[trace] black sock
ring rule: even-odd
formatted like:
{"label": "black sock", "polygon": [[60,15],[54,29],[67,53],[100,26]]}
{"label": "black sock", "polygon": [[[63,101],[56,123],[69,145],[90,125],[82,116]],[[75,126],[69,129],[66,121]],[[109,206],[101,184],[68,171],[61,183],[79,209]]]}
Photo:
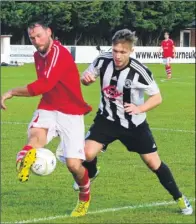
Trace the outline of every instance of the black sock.
{"label": "black sock", "polygon": [[176,200],[182,196],[182,194],[179,190],[177,186],[173,176],[170,170],[167,165],[162,162],[161,163],[160,167],[156,170],[154,171],[159,179],[160,182],[167,191],[173,196],[174,200]]}
{"label": "black sock", "polygon": [[89,161],[85,161],[81,164],[88,170],[88,174],[89,178],[90,178],[94,177],[97,171],[97,166],[96,168],[97,162],[97,157],[95,157],[92,161],[88,162]]}

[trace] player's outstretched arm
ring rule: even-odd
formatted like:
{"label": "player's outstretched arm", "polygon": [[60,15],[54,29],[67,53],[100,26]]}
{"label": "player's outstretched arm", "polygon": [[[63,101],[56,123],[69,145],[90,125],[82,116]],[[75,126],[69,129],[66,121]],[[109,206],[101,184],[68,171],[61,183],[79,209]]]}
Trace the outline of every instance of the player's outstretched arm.
{"label": "player's outstretched arm", "polygon": [[6,110],[7,108],[5,104],[5,101],[8,99],[10,99],[14,96],[28,97],[31,96],[27,88],[28,87],[17,87],[15,88],[10,90],[5,93],[1,96],[1,109],[2,109]]}

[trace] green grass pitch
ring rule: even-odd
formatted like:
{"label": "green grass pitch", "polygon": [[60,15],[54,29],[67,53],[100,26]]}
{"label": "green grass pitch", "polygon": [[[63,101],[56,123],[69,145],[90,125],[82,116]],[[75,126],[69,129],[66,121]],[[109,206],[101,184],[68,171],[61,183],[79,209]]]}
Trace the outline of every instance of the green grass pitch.
{"label": "green grass pitch", "polygon": [[[20,183],[17,179],[15,164],[16,154],[26,142],[26,137],[27,123],[31,120],[33,112],[36,108],[40,97],[28,98],[20,98],[15,97],[11,100],[7,101],[8,111],[2,111],[1,116],[1,221],[13,223],[17,221],[23,223],[27,222],[44,223],[157,223],[195,223],[195,213],[190,216],[183,216],[178,213],[178,209],[175,203],[172,203],[172,198],[163,188],[159,183],[156,177],[143,163],[137,154],[127,152],[125,148],[117,141],[110,145],[106,153],[101,153],[98,159],[101,168],[100,175],[91,186],[92,199],[88,215],[80,218],[69,218],[69,214],[75,206],[77,199],[77,193],[72,188],[73,179],[71,175],[63,164],[58,163],[56,169],[51,175],[43,177],[32,175],[27,183]],[[190,199],[195,210],[195,197],[195,68],[193,64],[175,64],[172,66],[173,72],[173,79],[169,81],[165,81],[165,75],[164,66],[160,64],[149,64],[148,66],[153,72],[156,80],[160,87],[163,98],[163,103],[158,107],[148,113],[148,120],[158,146],[158,150],[162,160],[169,165],[182,192]],[[22,86],[34,80],[36,78],[34,64],[27,64],[21,67],[1,67],[1,92],[17,86]],[[93,112],[84,117],[87,128],[91,125],[99,103],[99,82],[87,87],[82,87],[84,95],[86,101],[94,107]],[[56,139],[46,147],[55,152],[59,140]],[[84,63],[77,66],[81,72],[87,67]]]}

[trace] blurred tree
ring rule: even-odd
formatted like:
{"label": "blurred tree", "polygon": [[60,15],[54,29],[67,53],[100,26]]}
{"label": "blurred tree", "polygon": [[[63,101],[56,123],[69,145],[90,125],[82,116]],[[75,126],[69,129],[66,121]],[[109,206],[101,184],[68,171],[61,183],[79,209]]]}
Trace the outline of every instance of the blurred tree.
{"label": "blurred tree", "polygon": [[38,20],[42,20],[49,24],[53,30],[53,32],[61,32],[62,35],[66,31],[71,30],[70,21],[71,23],[71,11],[70,13],[71,6],[71,2],[37,2],[39,1],[33,2],[16,2],[13,1],[9,2],[2,2],[1,11],[2,33],[11,33],[13,36],[13,38],[17,37],[17,40],[22,38],[21,42],[24,44],[26,36],[28,40],[26,31],[27,27],[30,22]]}
{"label": "blurred tree", "polygon": [[138,2],[126,1],[124,8],[124,15],[123,22],[124,26],[137,31],[137,34],[139,38],[138,44],[143,46],[148,45],[159,45],[159,40],[164,31],[178,31],[183,28],[193,20],[195,16],[195,2],[178,2],[166,1],[142,2]]}
{"label": "blurred tree", "polygon": [[71,23],[73,28],[72,33],[74,41],[74,45],[78,45],[77,44],[80,40],[82,37],[83,33],[90,33],[89,31],[94,27],[96,26],[97,27],[99,23],[101,15],[101,2],[99,1],[92,1],[94,2],[89,1],[84,3],[85,2],[74,2],[76,1],[72,2],[72,7],[71,12],[72,16],[71,19]]}
{"label": "blurred tree", "polygon": [[103,44],[110,45],[112,36],[116,30],[123,28],[128,28],[136,31],[136,33],[139,38],[138,45],[158,45],[161,36],[165,30],[175,33],[179,35],[179,31],[185,27],[193,21],[195,17],[195,2],[183,1],[178,2],[172,1],[143,1],[139,2],[135,1],[96,1],[88,1],[84,2],[80,1],[66,1],[68,2],[55,1],[43,2],[45,1],[17,2],[13,1],[1,2],[1,30],[2,34],[13,34],[12,42],[29,43],[28,37],[26,32],[27,24],[33,20],[37,20],[41,19],[46,21],[50,25],[54,32],[54,36],[58,36],[61,41],[67,44],[72,45],[97,44],[101,45]]}

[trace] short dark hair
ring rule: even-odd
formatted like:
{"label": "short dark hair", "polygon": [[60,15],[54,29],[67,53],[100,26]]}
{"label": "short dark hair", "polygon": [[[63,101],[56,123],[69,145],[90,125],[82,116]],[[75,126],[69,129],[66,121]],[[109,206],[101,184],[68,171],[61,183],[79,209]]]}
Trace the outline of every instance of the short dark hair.
{"label": "short dark hair", "polygon": [[37,27],[35,26],[40,26],[44,28],[45,29],[49,28],[48,24],[43,21],[39,20],[40,21],[34,21],[30,23],[29,22],[28,28],[30,28],[31,29]]}
{"label": "short dark hair", "polygon": [[123,30],[118,30],[114,35],[112,38],[112,43],[115,44],[121,43],[128,42],[131,44],[135,44],[136,43],[138,38],[135,35],[135,31],[132,32],[131,30],[127,29],[121,29]]}
{"label": "short dark hair", "polygon": [[169,36],[169,32],[167,31],[165,31],[164,34],[168,34]]}

